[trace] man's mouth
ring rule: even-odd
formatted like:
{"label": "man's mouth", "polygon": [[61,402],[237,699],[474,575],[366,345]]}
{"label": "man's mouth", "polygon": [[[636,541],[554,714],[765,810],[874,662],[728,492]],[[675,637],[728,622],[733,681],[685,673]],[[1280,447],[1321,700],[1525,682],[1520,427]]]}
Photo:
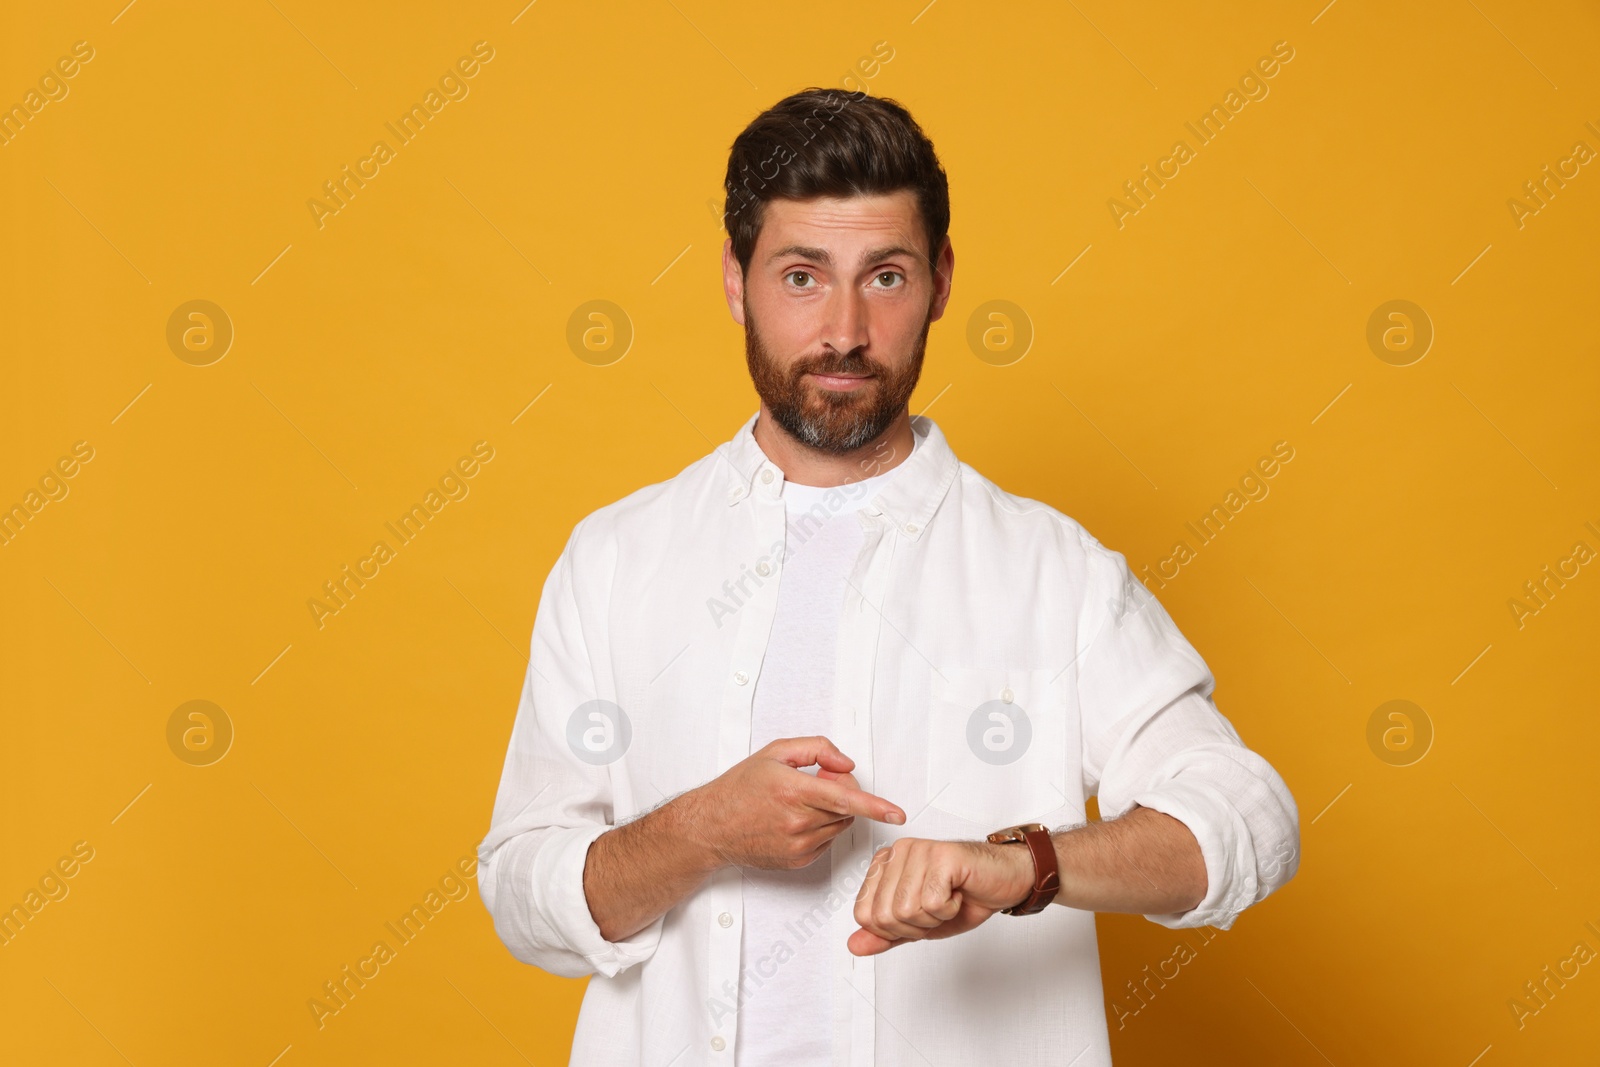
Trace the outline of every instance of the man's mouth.
{"label": "man's mouth", "polygon": [[815,372],[809,372],[809,376],[825,388],[844,391],[860,388],[873,376],[867,374],[826,374]]}

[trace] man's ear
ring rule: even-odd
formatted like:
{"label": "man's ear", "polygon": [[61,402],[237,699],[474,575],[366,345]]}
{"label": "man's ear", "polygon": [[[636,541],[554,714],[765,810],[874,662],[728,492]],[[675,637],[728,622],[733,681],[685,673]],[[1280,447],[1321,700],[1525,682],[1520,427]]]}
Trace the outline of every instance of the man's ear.
{"label": "man's ear", "polygon": [[744,280],[742,270],[733,252],[731,237],[724,240],[722,260],[725,296],[732,317],[737,324],[745,326],[744,303]]}
{"label": "man's ear", "polygon": [[951,295],[953,279],[954,261],[953,245],[947,235],[937,260],[933,278],[933,299],[930,306],[930,322],[941,318]]}

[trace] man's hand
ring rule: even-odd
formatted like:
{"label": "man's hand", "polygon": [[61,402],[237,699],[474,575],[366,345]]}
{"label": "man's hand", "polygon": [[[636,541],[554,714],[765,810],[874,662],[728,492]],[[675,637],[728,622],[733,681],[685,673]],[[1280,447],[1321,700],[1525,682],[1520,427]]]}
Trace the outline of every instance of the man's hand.
{"label": "man's hand", "polygon": [[903,838],[876,851],[853,910],[859,929],[850,935],[847,944],[854,956],[874,955],[911,940],[948,938],[975,928],[1000,909],[1016,905],[1027,897],[1035,880],[1031,850],[1019,845]]}
{"label": "man's hand", "polygon": [[[694,891],[706,877],[729,864],[776,869],[804,867],[819,858],[858,815],[902,825],[907,818],[902,808],[861,790],[849,770],[855,764],[823,736],[776,740],[714,779],[594,838],[585,860],[583,887],[591,914],[606,941],[619,941],[631,937]],[[799,769],[816,764],[815,776]]]}
{"label": "man's hand", "polygon": [[[689,793],[688,833],[723,864],[769,869],[793,869],[807,866],[819,858],[858,815],[902,825],[907,816],[899,806],[860,789],[849,771],[855,763],[824,736],[777,739],[713,780]],[[798,769],[818,765],[815,776]]]}

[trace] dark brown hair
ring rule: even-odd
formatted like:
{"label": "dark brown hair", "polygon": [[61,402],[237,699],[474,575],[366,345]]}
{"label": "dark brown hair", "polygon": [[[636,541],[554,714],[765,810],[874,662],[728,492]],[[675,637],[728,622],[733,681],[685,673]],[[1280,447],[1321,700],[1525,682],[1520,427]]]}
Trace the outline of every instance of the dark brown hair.
{"label": "dark brown hair", "polygon": [[810,88],[787,97],[756,117],[732,143],[724,185],[727,195],[723,221],[742,269],[747,271],[763,221],[764,204],[772,200],[883,194],[908,189],[914,192],[927,239],[929,265],[932,270],[948,232],[950,213],[947,179],[929,139],[904,107],[890,99],[833,89]]}

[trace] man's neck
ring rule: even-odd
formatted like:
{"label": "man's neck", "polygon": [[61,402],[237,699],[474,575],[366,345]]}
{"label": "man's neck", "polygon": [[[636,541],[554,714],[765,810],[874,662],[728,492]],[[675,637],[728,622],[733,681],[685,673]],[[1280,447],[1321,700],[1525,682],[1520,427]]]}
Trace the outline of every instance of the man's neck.
{"label": "man's neck", "polygon": [[800,442],[775,422],[763,402],[753,433],[757,443],[770,461],[783,471],[786,481],[808,486],[833,487],[855,483],[891,470],[909,457],[915,444],[908,411],[903,411],[878,437],[852,452],[841,454],[824,453]]}

